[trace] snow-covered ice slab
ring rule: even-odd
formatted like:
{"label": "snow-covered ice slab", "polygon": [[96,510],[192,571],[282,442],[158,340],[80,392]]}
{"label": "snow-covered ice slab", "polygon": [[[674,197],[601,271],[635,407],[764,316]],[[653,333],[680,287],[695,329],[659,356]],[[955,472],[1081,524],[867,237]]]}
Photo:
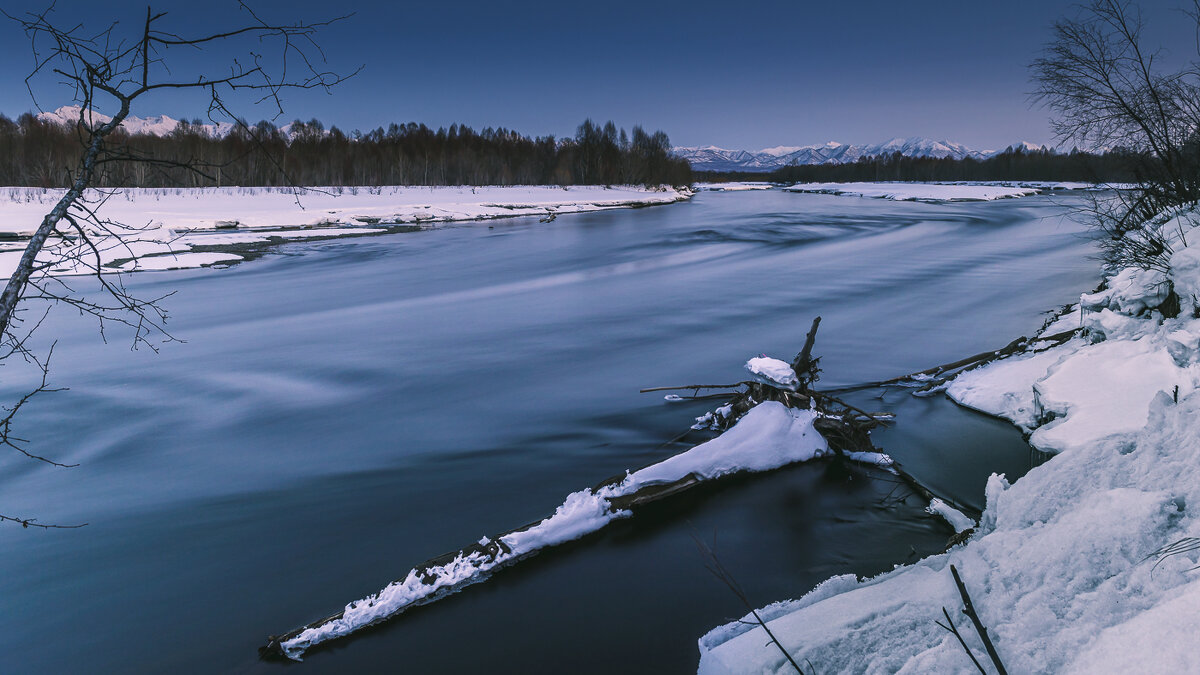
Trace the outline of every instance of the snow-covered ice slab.
{"label": "snow-covered ice slab", "polygon": [[788,191],[889,199],[901,201],[921,201],[938,202],[961,201],[988,201],[997,199],[1030,196],[1040,192],[1034,188],[1009,186],[923,183],[883,183],[851,182],[849,183],[800,183],[783,189]]}
{"label": "snow-covered ice slab", "polygon": [[823,456],[830,451],[825,440],[812,425],[818,412],[788,408],[777,402],[765,402],[753,408],[723,435],[658,463],[631,473],[618,483],[572,493],[552,516],[528,528],[507,533],[494,540],[484,538],[474,549],[465,549],[444,564],[414,570],[370,597],[346,605],[341,614],[280,640],[278,647],[288,658],[299,659],[306,649],[386,619],[458,588],[484,580],[491,572],[548,548],[593,533],[616,519],[630,516],[630,512],[614,506],[613,500],[631,496],[648,487],[671,484],[686,479],[708,480],[739,472],[761,472]]}
{"label": "snow-covered ice slab", "polygon": [[[1036,354],[1022,354],[995,362],[986,367],[965,372],[955,378],[947,387],[947,395],[961,405],[988,414],[1008,419],[1025,431],[1030,433],[1037,425],[1040,412],[1036,403],[1033,384],[1046,376],[1048,370],[1068,353],[1069,349],[1059,348]],[[1072,347],[1077,348],[1082,345],[1083,341],[1074,341]]]}
{"label": "snow-covered ice slab", "polygon": [[1147,336],[1137,340],[1110,340],[1081,349],[1050,367],[1046,376],[1038,380],[1034,387],[1038,406],[1058,418],[1034,430],[1030,440],[1033,446],[1045,452],[1058,453],[1093,444],[1107,437],[1139,431],[1145,426],[1150,404],[1155,395],[1161,392],[1181,396],[1188,396],[1194,389],[1194,369],[1180,368],[1160,342]]}
{"label": "snow-covered ice slab", "polygon": [[[123,243],[101,232],[93,235],[102,254],[101,266],[116,266],[136,254],[191,253],[195,247],[227,245],[272,240],[359,235],[382,232],[378,227],[573,213],[671,203],[689,198],[690,191],[665,188],[580,186],[390,187],[252,188],[103,189],[85,192],[85,200],[104,218],[131,228]],[[61,189],[0,188],[0,234],[27,238],[66,191]],[[90,274],[96,263],[90,250],[76,250],[82,261],[54,272],[58,274]],[[0,255],[0,276],[10,276],[20,256]],[[204,264],[205,256],[183,256],[179,259]],[[156,269],[157,262],[136,269]],[[49,260],[51,250],[40,259]]]}

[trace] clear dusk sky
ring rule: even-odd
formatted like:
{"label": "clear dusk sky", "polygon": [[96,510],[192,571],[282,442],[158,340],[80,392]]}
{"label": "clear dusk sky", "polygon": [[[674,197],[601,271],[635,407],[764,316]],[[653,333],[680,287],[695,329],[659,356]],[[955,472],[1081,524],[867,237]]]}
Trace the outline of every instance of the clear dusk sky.
{"label": "clear dusk sky", "polygon": [[[1016,141],[1051,142],[1046,112],[1030,105],[1027,66],[1050,36],[1052,21],[1075,10],[1069,0],[966,1],[962,0],[720,1],[667,2],[616,0],[600,3],[450,0],[435,2],[270,1],[249,3],[262,17],[283,22],[314,21],[351,11],[355,15],[322,33],[320,40],[334,69],[347,73],[364,64],[362,73],[330,94],[302,92],[288,96],[283,122],[315,117],[349,131],[417,120],[435,128],[456,122],[479,128],[502,125],[529,135],[571,135],[584,117],[667,131],[674,144],[750,149],[826,142],[874,143],[898,136],[922,136],[959,142],[978,149],[1000,148]],[[36,108],[22,81],[34,62],[28,43],[15,24],[4,19],[0,31],[0,112],[12,117]],[[153,8],[170,13],[162,25],[180,32],[214,32],[245,23],[234,1],[160,2]],[[1196,57],[1196,35],[1188,29],[1175,0],[1142,1],[1149,42],[1165,47],[1172,61]],[[132,33],[140,29],[145,5],[58,0],[54,18],[98,28],[117,20]],[[139,101],[136,115],[204,116],[203,101],[165,94]],[[69,93],[43,82],[34,87],[42,110],[69,103]],[[6,0],[3,9],[11,14],[44,9],[48,3]],[[243,106],[238,109],[251,121],[272,115],[269,109]],[[200,52],[186,59],[209,58]]]}

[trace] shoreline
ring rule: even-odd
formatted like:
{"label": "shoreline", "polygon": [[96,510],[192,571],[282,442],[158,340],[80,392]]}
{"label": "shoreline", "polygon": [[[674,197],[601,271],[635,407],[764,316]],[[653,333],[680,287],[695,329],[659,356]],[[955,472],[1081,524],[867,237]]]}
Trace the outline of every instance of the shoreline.
{"label": "shoreline", "polygon": [[[227,266],[259,257],[265,250],[289,241],[330,239],[416,231],[444,223],[480,221],[534,216],[550,222],[560,214],[583,213],[621,208],[641,208],[687,201],[694,194],[687,189],[622,186],[384,186],[295,188],[243,187],[203,188],[120,188],[88,190],[89,206],[107,221],[101,225],[83,223],[97,250],[93,250],[76,235],[52,240],[38,261],[63,261],[46,270],[49,275],[80,275]],[[65,189],[7,187],[0,189],[0,275],[10,275],[37,225]]]}
{"label": "shoreline", "polygon": [[[961,602],[950,567],[957,567],[1006,666],[1013,672],[1089,672],[1136,669],[1148,663],[1172,663],[1172,671],[1193,672],[1200,660],[1176,634],[1192,631],[1198,616],[1193,608],[1200,586],[1192,542],[1200,538],[1200,520],[1187,509],[1200,500],[1200,348],[1199,269],[1184,237],[1196,227],[1183,212],[1169,273],[1130,268],[1109,274],[1102,287],[1055,313],[1037,334],[1044,335],[1070,323],[1086,332],[1044,352],[1016,354],[960,375],[948,383],[947,397],[961,407],[1007,420],[1024,433],[1031,448],[1049,458],[1015,481],[994,473],[985,488],[986,506],[976,530],[963,544],[869,579],[846,574],[829,578],[798,599],[774,603],[759,611],[796,659],[833,671],[945,672],[969,669],[967,649],[981,656],[983,647],[973,634],[962,644],[937,623],[944,608],[954,615]],[[699,640],[701,674],[775,671],[784,663],[779,653],[763,648],[762,630],[735,622],[714,628]],[[1171,286],[1188,292],[1177,316],[1169,310]]]}

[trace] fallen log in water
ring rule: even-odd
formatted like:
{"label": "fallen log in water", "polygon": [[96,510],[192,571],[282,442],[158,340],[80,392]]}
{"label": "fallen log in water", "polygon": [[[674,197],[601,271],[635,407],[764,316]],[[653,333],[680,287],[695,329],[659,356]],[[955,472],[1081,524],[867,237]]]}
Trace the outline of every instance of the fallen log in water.
{"label": "fallen log in water", "polygon": [[[410,580],[416,578],[427,592],[362,622],[346,623],[346,613],[355,603],[342,610],[282,634],[269,636],[266,645],[259,648],[260,656],[298,659],[306,649],[312,646],[391,619],[411,609],[434,602],[467,586],[484,581],[494,572],[537,554],[541,548],[519,551],[504,542],[512,536],[530,532],[547,521],[539,520],[480,541],[457,551],[445,554],[416,565],[406,578],[394,581],[388,587],[411,585]],[[704,479],[692,472],[674,481],[645,486],[631,493],[604,498],[612,512],[632,511],[649,504],[677,495],[702,483]],[[609,479],[592,488],[593,494],[602,493],[604,489],[620,483],[627,476],[621,475]],[[312,638],[305,638],[305,633],[313,633]],[[312,639],[320,635],[325,639]]]}
{"label": "fallen log in water", "polygon": [[[1083,328],[1075,328],[1048,336],[1041,336],[1033,338],[1019,337],[1001,349],[984,352],[948,363],[893,378],[848,386],[826,391],[830,394],[837,394],[906,383],[919,383],[927,387],[943,383],[948,379],[968,370],[979,367],[996,360],[1021,353],[1043,351],[1064,343],[1079,333]],[[1051,343],[1046,346],[1034,346],[1040,343]]]}
{"label": "fallen log in water", "polygon": [[[734,473],[768,471],[796,462],[826,457],[839,461],[856,461],[894,469],[892,459],[874,449],[869,436],[870,430],[891,417],[888,413],[868,413],[827,393],[811,389],[818,377],[817,360],[811,357],[819,316],[807,335],[804,347],[793,362],[786,386],[767,382],[749,381],[733,385],[696,385],[684,389],[745,387],[742,391],[732,392],[716,438],[637,471],[614,476],[592,487],[569,495],[553,515],[421,563],[377,593],[307,625],[270,637],[260,651],[261,656],[299,659],[306,649],[382,622],[484,580],[497,571],[549,548],[597,531],[613,520],[630,516],[640,508]],[[920,486],[916,479],[895,469],[909,484]]]}

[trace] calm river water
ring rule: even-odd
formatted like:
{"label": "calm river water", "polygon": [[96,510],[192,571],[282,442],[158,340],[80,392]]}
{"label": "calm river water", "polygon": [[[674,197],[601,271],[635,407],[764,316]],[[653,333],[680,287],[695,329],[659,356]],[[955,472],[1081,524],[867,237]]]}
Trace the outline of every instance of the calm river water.
{"label": "calm river water", "polygon": [[[4,672],[508,672],[535,673],[688,672],[698,662],[697,637],[746,610],[702,565],[692,534],[710,540],[756,606],[802,594],[832,574],[871,575],[942,548],[950,531],[876,473],[829,474],[824,466],[804,465],[706,487],[495,575],[492,579],[356,638],[310,653],[299,667],[257,660],[265,637],[313,620],[382,587],[420,561],[550,514],[568,493],[676,452],[661,445],[718,402],[668,403],[642,386],[738,381],[746,358],[762,353],[791,359],[815,314],[824,317],[817,341],[826,387],[893,376],[1000,346],[1041,326],[1046,311],[1094,285],[1099,270],[1081,226],[1063,217],[1073,198],[1062,196],[963,204],[926,204],[773,192],[700,194],[687,204],[566,216],[544,225],[531,218],[450,226],[414,233],[290,245],[232,269],[136,274],[127,281],[142,296],[167,293],[173,334],[187,342],[134,351],[118,331],[103,344],[93,323],[58,311],[42,332],[56,337],[53,382],[71,389],[38,399],[20,418],[18,432],[35,440],[31,449],[80,466],[63,470],[0,453],[0,513],[32,514],[47,522],[88,522],[86,529],[44,532],[0,525],[0,669]],[[894,428],[876,433],[876,441],[935,490],[978,508],[990,472],[1020,475],[1030,467],[1030,450],[1008,424],[894,390],[857,399],[900,414]],[[29,380],[7,368],[0,394],[8,402]]]}

